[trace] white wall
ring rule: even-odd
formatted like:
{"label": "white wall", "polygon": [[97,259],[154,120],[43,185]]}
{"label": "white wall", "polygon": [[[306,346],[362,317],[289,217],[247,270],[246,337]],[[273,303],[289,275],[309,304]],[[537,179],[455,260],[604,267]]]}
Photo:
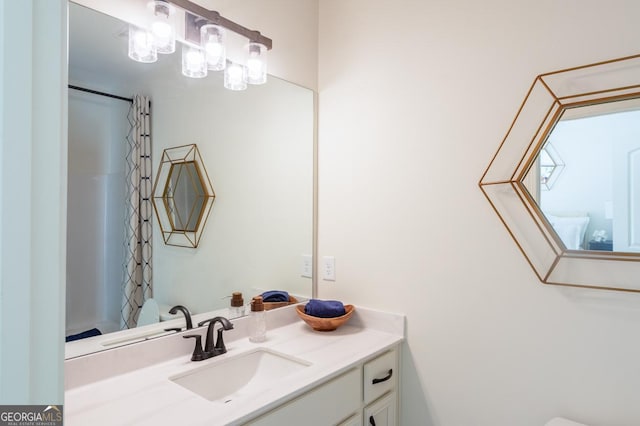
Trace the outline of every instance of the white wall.
{"label": "white wall", "polygon": [[476,184],[504,136],[536,74],[638,53],[640,3],[634,0],[602,2],[595,0],[488,1],[324,0],[320,2],[319,81],[319,255],[336,255],[336,283],[320,281],[320,296],[407,314],[408,340],[404,353],[401,402],[403,425],[486,426],[538,426],[558,414],[594,425],[638,425],[640,421],[637,399],[640,382],[640,295],[541,285]]}
{"label": "white wall", "polygon": [[0,317],[0,404],[60,404],[63,400],[63,376],[61,367],[63,361],[66,189],[66,3],[62,1],[34,0],[15,2],[2,2],[0,16],[2,78],[0,85],[2,104],[0,108],[2,162],[0,166],[1,208],[2,212],[0,260]]}

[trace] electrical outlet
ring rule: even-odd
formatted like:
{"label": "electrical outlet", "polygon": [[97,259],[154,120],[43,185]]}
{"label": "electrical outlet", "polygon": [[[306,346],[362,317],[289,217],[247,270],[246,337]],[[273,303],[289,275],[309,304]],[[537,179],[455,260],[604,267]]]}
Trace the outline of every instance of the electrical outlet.
{"label": "electrical outlet", "polygon": [[335,264],[335,257],[331,256],[323,256],[323,263],[322,267],[323,273],[323,280],[330,281],[336,281]]}
{"label": "electrical outlet", "polygon": [[301,276],[303,277],[312,278],[313,274],[313,268],[312,255],[308,255],[304,254],[302,255],[301,272]]}

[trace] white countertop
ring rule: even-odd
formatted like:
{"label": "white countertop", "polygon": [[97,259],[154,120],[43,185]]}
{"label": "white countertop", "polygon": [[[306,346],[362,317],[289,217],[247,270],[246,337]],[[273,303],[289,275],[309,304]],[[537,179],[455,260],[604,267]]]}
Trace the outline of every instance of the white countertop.
{"label": "white countertop", "polygon": [[[232,339],[225,338],[228,353],[200,362],[189,361],[194,341],[188,338],[189,352],[176,357],[125,373],[119,373],[115,367],[115,375],[87,383],[69,377],[79,372],[66,373],[68,382],[81,383],[77,386],[67,386],[64,405],[65,425],[202,425],[217,425],[240,424],[272,409],[286,401],[370,358],[374,357],[401,342],[404,334],[404,316],[387,314],[358,307],[355,314],[347,324],[332,332],[316,332],[299,319],[291,307],[270,314],[279,327],[268,330],[266,341],[259,344],[251,343],[246,336],[246,319],[233,320],[241,331]],[[312,365],[274,382],[272,386],[251,397],[239,397],[226,404],[205,399],[168,379],[173,376],[255,350],[257,348],[265,348],[306,361]],[[80,368],[105,368],[105,356],[113,356],[111,363],[126,356],[125,351],[118,354],[104,354],[93,362],[88,355]],[[158,343],[148,346],[157,351]],[[138,345],[138,357],[141,349],[146,343]],[[77,362],[68,366],[73,369]]]}

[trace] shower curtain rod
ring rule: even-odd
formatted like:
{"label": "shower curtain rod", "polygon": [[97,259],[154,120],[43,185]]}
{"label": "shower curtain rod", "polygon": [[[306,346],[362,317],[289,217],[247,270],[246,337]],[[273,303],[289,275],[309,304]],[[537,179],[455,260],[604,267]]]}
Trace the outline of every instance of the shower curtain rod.
{"label": "shower curtain rod", "polygon": [[94,90],[81,87],[73,85],[68,85],[69,88],[72,89],[86,92],[94,94],[112,98],[132,103],[133,99],[107,93]]}

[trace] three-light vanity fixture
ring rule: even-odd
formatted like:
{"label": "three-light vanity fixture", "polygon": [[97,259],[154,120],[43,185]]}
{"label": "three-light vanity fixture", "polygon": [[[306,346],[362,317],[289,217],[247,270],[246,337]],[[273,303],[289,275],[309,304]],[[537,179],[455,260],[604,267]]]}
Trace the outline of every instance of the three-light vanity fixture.
{"label": "three-light vanity fixture", "polygon": [[[147,23],[143,26],[130,25],[128,56],[137,62],[150,63],[157,61],[159,54],[170,54],[176,51],[176,19],[179,8],[184,10],[184,44],[182,48],[182,75],[193,78],[205,78],[209,71],[224,71],[224,87],[231,90],[245,90],[248,84],[264,84],[267,79],[267,51],[271,49],[272,41],[262,35],[257,31],[253,31],[223,17],[217,12],[206,9],[188,0],[153,0],[148,3]],[[225,42],[227,30],[246,38],[248,42],[245,47],[243,64],[228,59]]]}

